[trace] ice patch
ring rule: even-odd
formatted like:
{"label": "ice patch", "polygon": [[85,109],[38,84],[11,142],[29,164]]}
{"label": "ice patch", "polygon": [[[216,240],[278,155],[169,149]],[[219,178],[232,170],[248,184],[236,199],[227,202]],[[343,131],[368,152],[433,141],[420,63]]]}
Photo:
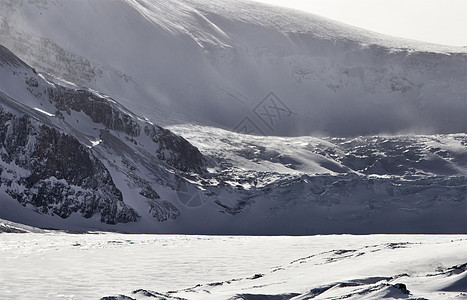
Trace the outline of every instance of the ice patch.
{"label": "ice patch", "polygon": [[33,109],[35,110],[46,115],[50,117],[55,117],[55,115],[45,111],[36,107]]}
{"label": "ice patch", "polygon": [[99,140],[93,141],[91,139],[90,143],[91,141],[92,147],[98,146],[102,141],[103,140]]}

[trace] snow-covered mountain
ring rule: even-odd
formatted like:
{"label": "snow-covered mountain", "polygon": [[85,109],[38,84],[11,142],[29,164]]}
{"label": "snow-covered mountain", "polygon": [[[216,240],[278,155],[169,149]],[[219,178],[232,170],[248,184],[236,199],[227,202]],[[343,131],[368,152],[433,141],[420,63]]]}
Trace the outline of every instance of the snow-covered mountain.
{"label": "snow-covered mountain", "polygon": [[60,85],[50,81],[16,57],[7,48],[1,48],[0,63],[1,75],[2,157],[0,217],[37,226],[70,229],[113,229],[134,232],[232,233],[257,234],[301,234],[343,232],[466,232],[466,199],[467,137],[464,133],[451,135],[342,138],[317,138],[309,137],[287,138],[250,136],[214,128],[190,125],[170,127],[176,132],[186,137],[193,145],[171,132],[138,117],[119,105],[115,100],[92,90]]}
{"label": "snow-covered mountain", "polygon": [[23,215],[29,210],[19,209],[20,204],[41,214],[55,216],[66,219],[76,212],[85,218],[97,217],[102,224],[111,224],[135,222],[141,217],[138,207],[159,221],[178,218],[179,210],[169,202],[162,200],[153,187],[159,185],[176,189],[179,174],[203,173],[204,159],[201,153],[181,137],[137,117],[110,99],[94,91],[62,86],[47,80],[5,48],[0,46],[0,75],[2,79],[0,84],[1,148],[1,169],[2,216],[25,222],[33,222]]}
{"label": "snow-covered mountain", "polygon": [[[59,0],[1,0],[0,5],[0,42],[34,67],[69,81],[98,90],[115,98],[136,113],[160,125],[196,122],[231,129],[242,129],[245,121],[249,131],[271,135],[297,136],[320,133],[326,135],[348,136],[397,133],[457,133],[467,131],[467,88],[467,49],[438,46],[388,37],[351,27],[316,16],[296,11],[272,7],[250,1],[208,0]],[[282,102],[268,105],[261,101],[272,91]]]}
{"label": "snow-covered mountain", "polygon": [[230,1],[60,0],[0,1],[0,42],[9,48],[0,47],[0,133],[1,157],[0,218],[41,227],[80,230],[98,229],[131,232],[236,234],[399,233],[467,233],[467,50],[400,40],[364,31],[315,16],[244,1]]}

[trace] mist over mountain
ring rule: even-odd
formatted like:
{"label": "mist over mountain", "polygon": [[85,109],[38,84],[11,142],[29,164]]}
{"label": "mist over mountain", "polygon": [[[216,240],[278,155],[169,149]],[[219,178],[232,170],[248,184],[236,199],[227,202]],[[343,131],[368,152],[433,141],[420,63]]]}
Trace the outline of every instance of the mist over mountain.
{"label": "mist over mountain", "polygon": [[[0,41],[32,66],[66,80],[98,90],[115,98],[138,114],[162,125],[195,123],[268,135],[296,136],[313,134],[340,136],[417,133],[421,134],[466,132],[467,92],[465,86],[467,79],[467,49],[448,47],[398,39],[362,30],[309,14],[245,1],[204,1],[200,0],[178,1],[109,1],[21,1],[3,0],[1,4]],[[277,98],[273,105],[266,97],[272,91]]]}
{"label": "mist over mountain", "polygon": [[0,299],[216,299],[268,300],[329,299],[465,299],[467,288],[467,48],[435,45],[377,34],[303,12],[238,0],[0,0]]}
{"label": "mist over mountain", "polygon": [[39,227],[79,230],[114,230],[137,233],[156,233],[290,235],[333,233],[467,233],[467,87],[467,53],[465,49],[401,40],[358,29],[317,16],[245,1],[144,1],[1,0],[0,5],[0,142],[0,218]]}

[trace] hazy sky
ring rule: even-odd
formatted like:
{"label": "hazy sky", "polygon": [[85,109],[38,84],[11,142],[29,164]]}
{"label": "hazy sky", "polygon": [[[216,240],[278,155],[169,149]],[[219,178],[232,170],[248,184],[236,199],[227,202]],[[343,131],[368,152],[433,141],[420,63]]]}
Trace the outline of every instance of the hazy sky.
{"label": "hazy sky", "polygon": [[440,44],[460,46],[467,46],[467,0],[255,0],[262,2],[295,8],[307,11],[346,23],[378,32],[396,36],[419,40]]}

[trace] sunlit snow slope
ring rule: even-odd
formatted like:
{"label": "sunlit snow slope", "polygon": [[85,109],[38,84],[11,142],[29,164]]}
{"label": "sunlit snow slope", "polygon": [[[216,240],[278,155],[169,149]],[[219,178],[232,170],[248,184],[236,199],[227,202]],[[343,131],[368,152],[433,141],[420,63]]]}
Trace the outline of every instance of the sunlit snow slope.
{"label": "sunlit snow slope", "polygon": [[[73,82],[89,86],[117,98],[131,110],[160,124],[170,124],[196,121],[229,129],[267,134],[294,136],[313,133],[346,136],[387,133],[455,133],[467,131],[467,99],[467,50],[400,40],[357,29],[316,16],[282,8],[275,8],[247,1],[165,0],[63,0],[59,1],[47,0],[33,1],[1,0],[0,5],[0,42],[37,68]],[[281,102],[276,102],[282,113],[261,102],[270,92],[275,92]]]}

